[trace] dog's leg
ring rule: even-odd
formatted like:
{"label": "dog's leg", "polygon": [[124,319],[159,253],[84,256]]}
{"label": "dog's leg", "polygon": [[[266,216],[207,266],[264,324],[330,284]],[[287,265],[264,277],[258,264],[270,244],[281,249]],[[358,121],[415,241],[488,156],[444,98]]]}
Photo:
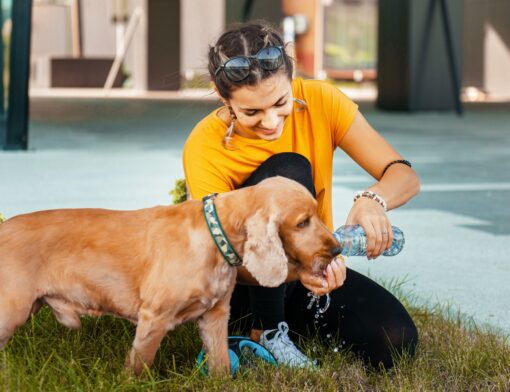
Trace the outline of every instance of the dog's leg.
{"label": "dog's leg", "polygon": [[31,299],[20,297],[13,298],[12,294],[7,295],[5,292],[0,292],[0,350],[4,347],[17,328],[21,326],[26,322],[30,315],[34,301]]}
{"label": "dog's leg", "polygon": [[228,352],[228,321],[230,306],[229,308],[230,294],[224,298],[208,311],[202,315],[198,322],[200,333],[208,358],[208,364],[209,374],[216,375],[228,374],[230,370],[230,362]]}
{"label": "dog's leg", "polygon": [[126,360],[125,365],[126,370],[133,371],[137,376],[141,374],[144,364],[150,367],[154,359],[156,353],[162,341],[168,330],[168,323],[163,319],[155,317],[150,311],[148,312],[141,311],[141,315],[138,321],[135,339],[131,350]]}

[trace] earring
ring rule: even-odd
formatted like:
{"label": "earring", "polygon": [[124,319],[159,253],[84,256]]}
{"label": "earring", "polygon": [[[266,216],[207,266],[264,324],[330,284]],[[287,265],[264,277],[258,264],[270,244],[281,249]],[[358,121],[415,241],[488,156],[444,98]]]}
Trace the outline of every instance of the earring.
{"label": "earring", "polygon": [[296,112],[299,112],[306,108],[307,106],[306,102],[298,98],[293,98],[294,102],[300,105],[299,108],[296,109]]}
{"label": "earring", "polygon": [[231,122],[227,130],[223,139],[223,144],[225,148],[232,150],[234,149],[232,145],[232,136],[234,133],[235,128],[236,116],[231,106],[227,106],[228,110],[229,108],[231,118]]}

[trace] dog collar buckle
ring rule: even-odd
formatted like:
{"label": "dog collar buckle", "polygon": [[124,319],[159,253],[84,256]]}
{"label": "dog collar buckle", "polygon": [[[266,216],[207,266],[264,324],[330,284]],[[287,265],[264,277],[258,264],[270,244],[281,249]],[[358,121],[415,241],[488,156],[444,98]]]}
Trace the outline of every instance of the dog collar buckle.
{"label": "dog collar buckle", "polygon": [[209,230],[214,241],[217,247],[227,263],[232,266],[238,266],[242,265],[242,258],[237,254],[223,230],[214,204],[214,199],[217,195],[217,193],[213,193],[202,198],[204,217]]}

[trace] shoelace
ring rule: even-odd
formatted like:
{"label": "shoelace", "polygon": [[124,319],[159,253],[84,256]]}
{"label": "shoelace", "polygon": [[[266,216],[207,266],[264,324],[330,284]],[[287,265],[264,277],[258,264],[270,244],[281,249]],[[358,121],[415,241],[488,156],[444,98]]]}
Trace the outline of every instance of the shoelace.
{"label": "shoelace", "polygon": [[[281,352],[286,357],[291,356],[290,360],[293,362],[297,361],[313,364],[313,361],[312,361],[298,349],[290,339],[288,335],[289,328],[287,323],[281,321],[278,325],[278,329],[271,340],[271,345],[273,350],[277,350]],[[275,355],[279,355],[275,353]]]}

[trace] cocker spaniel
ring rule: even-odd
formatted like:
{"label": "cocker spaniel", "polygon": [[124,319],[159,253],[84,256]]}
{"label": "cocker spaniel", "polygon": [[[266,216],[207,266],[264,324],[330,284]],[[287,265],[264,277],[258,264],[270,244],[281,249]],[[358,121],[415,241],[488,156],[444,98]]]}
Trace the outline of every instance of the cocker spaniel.
{"label": "cocker spaniel", "polygon": [[[140,375],[144,363],[149,367],[165,334],[180,324],[190,320],[197,320],[202,341],[209,357],[209,368],[212,373],[228,372],[227,328],[230,298],[236,281],[236,267],[228,264],[213,236],[213,232],[204,218],[204,203],[200,200],[191,200],[175,206],[161,206],[133,211],[118,211],[98,209],[67,209],[43,211],[16,216],[0,224],[0,349],[18,328],[43,305],[48,305],[61,323],[70,328],[80,328],[80,315],[98,316],[108,313],[127,319],[137,325],[133,346],[126,360],[126,367]],[[217,195],[214,199],[215,212],[229,244],[242,260],[242,264],[262,286],[279,286],[287,277],[289,261],[308,273],[320,274],[339,252],[338,243],[317,216],[317,203],[306,189],[294,181],[280,177],[272,177],[254,186]]]}

